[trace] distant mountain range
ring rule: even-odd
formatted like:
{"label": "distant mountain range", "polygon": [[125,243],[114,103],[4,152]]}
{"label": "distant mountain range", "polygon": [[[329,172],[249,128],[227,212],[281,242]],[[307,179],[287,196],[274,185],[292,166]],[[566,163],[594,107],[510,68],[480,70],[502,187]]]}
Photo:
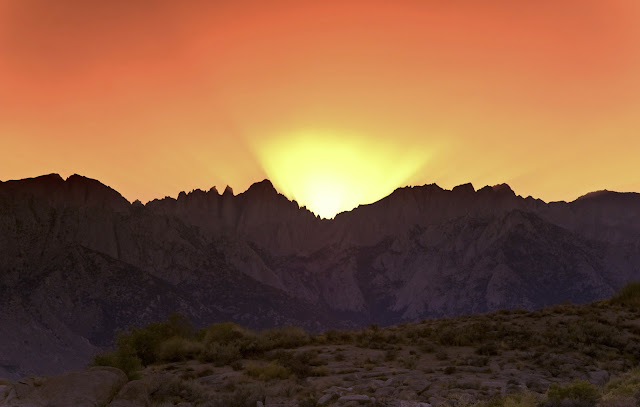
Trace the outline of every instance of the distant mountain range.
{"label": "distant mountain range", "polygon": [[588,194],[570,203],[550,202],[517,196],[506,184],[476,190],[469,183],[446,191],[436,185],[400,188],[384,199],[324,221],[277,192],[268,180],[256,183],[243,193],[196,190],[145,204],[128,202],[116,191],[95,180],[75,175],[65,180],[56,174],[0,183],[0,377],[16,377],[31,373],[55,373],[85,365],[94,351],[111,343],[117,330],[162,319],[174,310],[186,314],[198,325],[229,319],[254,328],[294,324],[313,330],[354,327],[372,323],[387,324],[433,317],[485,312],[503,308],[537,308],[566,301],[581,303],[607,297],[629,280],[640,279],[640,194],[603,191]]}

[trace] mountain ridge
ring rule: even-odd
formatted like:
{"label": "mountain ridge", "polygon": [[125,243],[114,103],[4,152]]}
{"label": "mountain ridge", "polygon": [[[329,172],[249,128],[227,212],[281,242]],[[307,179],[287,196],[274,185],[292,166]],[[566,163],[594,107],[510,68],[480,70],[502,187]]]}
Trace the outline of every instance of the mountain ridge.
{"label": "mountain ridge", "polygon": [[[90,186],[107,189],[130,204],[138,202],[145,206],[150,204],[168,200],[176,201],[189,198],[190,196],[203,194],[221,197],[226,195],[235,197],[260,194],[264,197],[275,192],[276,195],[283,196],[290,202],[298,205],[298,209],[310,210],[304,206],[300,206],[296,200],[288,198],[277,190],[273,184],[268,178],[252,183],[245,191],[235,194],[230,186],[226,186],[221,194],[216,186],[212,186],[208,191],[198,188],[189,191],[183,190],[179,192],[176,198],[169,196],[152,199],[144,203],[137,199],[130,201],[119,193],[118,191],[96,179],[74,173],[65,179],[57,173],[51,173],[38,176],[20,179],[0,181],[0,185],[5,184],[9,186],[19,184],[31,183],[36,186],[68,185],[79,186],[83,184],[85,189]],[[530,195],[526,197],[516,194],[507,182],[494,185],[488,185],[476,190],[472,183],[466,183],[455,186],[450,190],[443,188],[434,183],[419,185],[408,185],[397,188],[388,195],[374,202],[366,204],[361,204],[351,210],[339,212],[336,216],[354,211],[358,208],[376,204],[403,190],[415,190],[427,191],[431,189],[458,194],[469,193],[481,194],[490,193],[503,193],[507,196],[513,196],[528,200],[549,204],[573,203],[580,201],[616,196],[622,199],[640,199],[640,192],[630,192],[614,191],[605,189],[588,192],[571,201],[562,200],[558,201],[545,201],[539,198],[535,198]]]}
{"label": "mountain ridge", "polygon": [[[503,308],[537,308],[565,301],[587,302],[607,297],[629,280],[640,279],[640,194],[601,193],[570,202],[550,202],[518,196],[505,184],[475,190],[470,183],[446,191],[435,184],[399,188],[382,200],[338,214],[333,220],[322,219],[279,193],[268,180],[256,183],[243,193],[196,190],[144,204],[127,200],[116,191],[98,181],[76,175],[65,180],[57,174],[0,184],[0,293],[0,349],[12,349],[11,354],[0,354],[0,376],[17,376],[32,372],[53,373],[76,366],[93,352],[113,340],[115,330],[151,322],[179,309],[199,325],[227,319],[255,328],[295,324],[311,330],[354,327],[375,323],[383,325],[426,318],[492,311]],[[20,358],[20,349],[32,356]]]}

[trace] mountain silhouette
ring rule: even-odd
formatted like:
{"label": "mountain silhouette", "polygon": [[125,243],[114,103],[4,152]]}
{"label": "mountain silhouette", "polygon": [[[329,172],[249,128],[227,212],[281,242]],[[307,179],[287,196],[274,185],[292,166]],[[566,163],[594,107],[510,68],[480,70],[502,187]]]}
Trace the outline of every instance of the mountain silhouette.
{"label": "mountain silhouette", "polygon": [[491,311],[503,308],[537,308],[566,301],[582,303],[610,296],[627,281],[640,278],[640,193],[592,192],[572,202],[551,202],[516,195],[506,183],[477,190],[469,183],[446,191],[435,184],[400,188],[381,200],[337,215],[333,220],[321,219],[279,193],[267,179],[252,185],[247,191],[234,195],[232,189],[182,192],[178,197],[131,203],[114,190],[97,181],[76,174],[66,179],[54,174],[0,184],[0,376],[17,377],[32,373],[56,373],[86,364],[91,354],[112,342],[117,330],[158,320],[177,310],[201,325],[228,319],[255,328],[295,324],[315,331]]}

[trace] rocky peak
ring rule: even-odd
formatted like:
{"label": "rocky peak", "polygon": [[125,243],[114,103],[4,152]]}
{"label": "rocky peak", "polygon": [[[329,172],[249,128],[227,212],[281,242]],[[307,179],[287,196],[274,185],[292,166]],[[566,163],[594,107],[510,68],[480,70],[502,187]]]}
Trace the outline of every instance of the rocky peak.
{"label": "rocky peak", "polygon": [[504,183],[500,184],[498,184],[491,187],[492,190],[497,193],[511,195],[515,195],[514,191],[511,188],[508,184]]}
{"label": "rocky peak", "polygon": [[278,191],[277,191],[269,179],[264,179],[263,181],[257,182],[251,185],[245,192],[241,194],[249,197],[266,198],[279,195]]}
{"label": "rocky peak", "polygon": [[232,188],[228,184],[225,188],[224,192],[223,192],[222,196],[229,197],[229,196],[233,197],[234,196],[234,192]]}
{"label": "rocky peak", "polygon": [[3,191],[15,199],[26,196],[34,197],[41,201],[64,206],[70,205],[75,206],[107,208],[118,211],[125,210],[129,207],[129,203],[120,193],[96,180],[75,174],[65,180],[58,174],[51,174],[33,178],[6,182],[0,184],[0,193]]}
{"label": "rocky peak", "polygon": [[64,184],[64,179],[58,174],[49,174],[36,177],[19,180],[11,180],[3,182],[0,182],[0,191],[7,193],[11,193],[13,196],[24,195],[22,194],[45,196],[50,194],[56,190],[62,188]]}
{"label": "rocky peak", "polygon": [[130,204],[120,193],[96,180],[75,174],[67,178],[65,182],[67,193],[76,205],[84,205],[92,207],[109,208],[116,210],[125,210]]}
{"label": "rocky peak", "polygon": [[467,194],[476,193],[475,189],[471,183],[466,183],[457,186],[452,189],[453,194],[454,193],[458,193],[462,194],[463,193]]}

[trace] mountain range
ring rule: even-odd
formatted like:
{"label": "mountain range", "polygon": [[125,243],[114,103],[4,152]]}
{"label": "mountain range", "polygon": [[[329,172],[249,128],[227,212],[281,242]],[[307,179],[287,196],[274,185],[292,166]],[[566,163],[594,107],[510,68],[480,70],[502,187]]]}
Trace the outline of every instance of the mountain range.
{"label": "mountain range", "polygon": [[0,182],[0,377],[17,377],[29,374],[54,374],[85,365],[96,351],[112,344],[117,331],[164,318],[172,312],[181,312],[199,326],[227,319],[255,329],[294,324],[315,331],[484,312],[505,308],[535,309],[562,302],[584,303],[609,296],[629,280],[640,279],[640,193],[592,192],[572,202],[550,202],[516,195],[508,185],[487,186],[476,191],[470,183],[446,191],[435,184],[400,188],[382,200],[337,215],[333,220],[321,219],[276,191],[268,179],[254,184],[245,192],[235,195],[231,189],[183,192],[175,199],[169,197],[145,203],[131,202],[98,181],[77,175],[64,179],[55,173],[31,179]]}

